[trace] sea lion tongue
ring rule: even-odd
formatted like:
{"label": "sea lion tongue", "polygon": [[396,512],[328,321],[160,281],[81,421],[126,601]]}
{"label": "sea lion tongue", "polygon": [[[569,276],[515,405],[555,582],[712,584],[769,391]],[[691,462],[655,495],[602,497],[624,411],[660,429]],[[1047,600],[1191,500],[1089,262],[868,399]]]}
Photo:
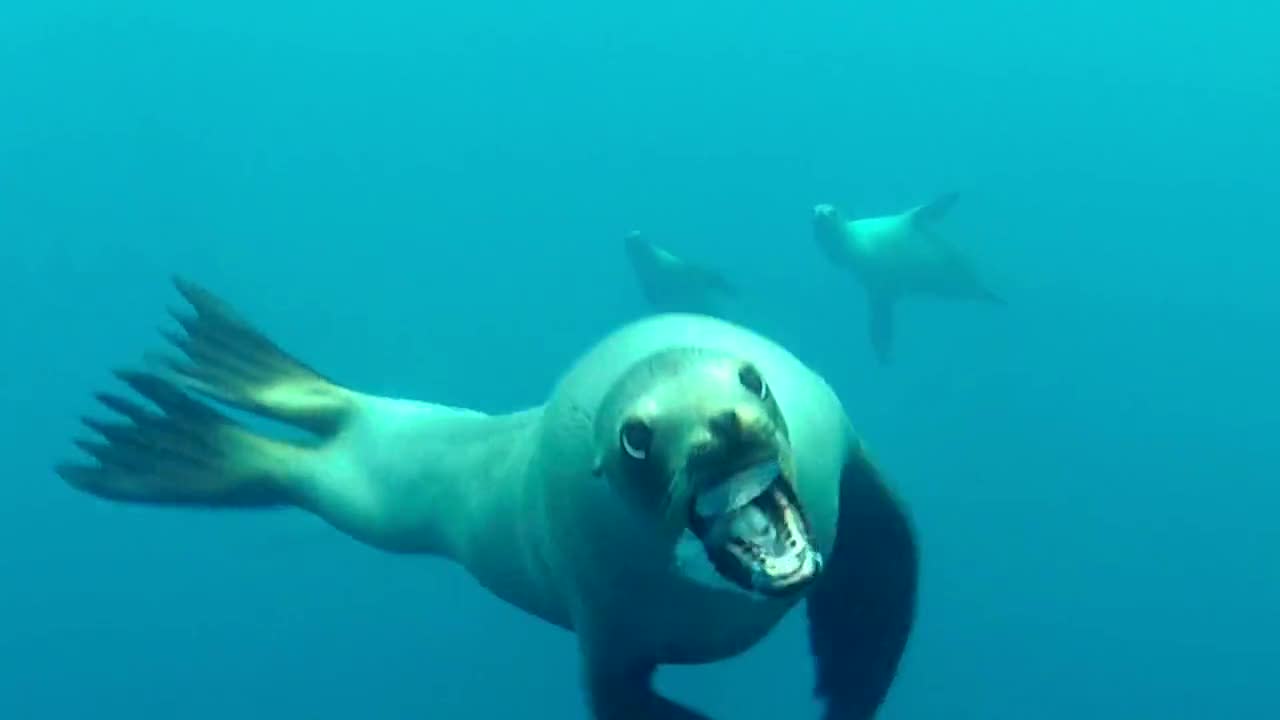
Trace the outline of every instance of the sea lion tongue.
{"label": "sea lion tongue", "polygon": [[756,547],[761,552],[767,555],[780,558],[789,554],[786,540],[778,531],[777,525],[771,521],[764,511],[755,504],[750,504],[740,510],[733,512],[726,520],[728,526],[726,529],[730,535],[745,541]]}
{"label": "sea lion tongue", "polygon": [[709,518],[727,515],[745,506],[764,493],[780,474],[780,469],[777,461],[770,461],[749,467],[736,473],[713,487],[698,494],[695,506],[697,514],[704,518]]}

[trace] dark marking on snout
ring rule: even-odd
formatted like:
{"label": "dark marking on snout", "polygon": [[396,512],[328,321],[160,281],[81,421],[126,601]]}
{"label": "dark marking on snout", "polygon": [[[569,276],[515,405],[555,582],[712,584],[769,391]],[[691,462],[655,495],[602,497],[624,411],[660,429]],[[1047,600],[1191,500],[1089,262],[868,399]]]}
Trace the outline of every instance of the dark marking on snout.
{"label": "dark marking on snout", "polygon": [[738,471],[754,465],[777,457],[779,452],[777,432],[772,420],[762,418],[757,422],[747,422],[739,409],[729,408],[712,415],[706,422],[712,438],[693,447],[687,461],[687,468],[691,476],[698,479],[697,485],[704,487],[723,481]]}
{"label": "dark marking on snout", "polygon": [[741,443],[743,439],[744,427],[741,415],[736,409],[727,409],[710,418],[709,425],[712,434],[723,443]]}

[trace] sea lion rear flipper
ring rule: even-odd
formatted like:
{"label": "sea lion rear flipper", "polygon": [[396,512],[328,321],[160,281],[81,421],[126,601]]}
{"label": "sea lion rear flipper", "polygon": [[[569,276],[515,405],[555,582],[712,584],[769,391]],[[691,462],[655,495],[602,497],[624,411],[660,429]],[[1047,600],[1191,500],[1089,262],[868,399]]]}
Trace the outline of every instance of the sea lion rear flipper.
{"label": "sea lion rear flipper", "polygon": [[688,268],[691,274],[705,287],[730,297],[736,297],[740,294],[737,285],[731,281],[721,272],[708,266],[689,264]]}
{"label": "sea lion rear flipper", "polygon": [[1003,295],[997,293],[988,287],[980,285],[978,289],[978,299],[994,305],[1005,306],[1008,304]]}
{"label": "sea lion rear flipper", "polygon": [[868,292],[869,334],[872,347],[879,362],[883,364],[888,362],[894,335],[894,309],[895,301],[893,297],[885,292]]}
{"label": "sea lion rear flipper", "polygon": [[929,202],[915,207],[907,211],[913,223],[926,227],[941,221],[950,210],[958,198],[958,192],[948,192],[938,196]]}
{"label": "sea lion rear flipper", "polygon": [[945,246],[950,255],[952,265],[951,271],[956,283],[957,289],[953,296],[968,298],[994,305],[1002,306],[1007,305],[1006,299],[986,283],[970,260],[953,247]]}
{"label": "sea lion rear flipper", "polygon": [[919,562],[914,530],[903,506],[887,486],[872,460],[859,449],[848,458],[841,477],[837,539],[829,560],[816,588],[807,600],[810,645],[815,664],[815,695],[825,703],[824,720],[870,720],[882,706],[897,673],[915,618]]}

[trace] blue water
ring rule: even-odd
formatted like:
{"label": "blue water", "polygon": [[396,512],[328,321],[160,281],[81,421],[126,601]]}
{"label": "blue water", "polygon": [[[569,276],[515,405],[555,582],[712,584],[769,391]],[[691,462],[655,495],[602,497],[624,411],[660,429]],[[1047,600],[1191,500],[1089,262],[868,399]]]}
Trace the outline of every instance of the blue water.
{"label": "blue water", "polygon": [[[206,513],[114,505],[72,491],[53,474],[110,373],[159,345],[175,271],[218,291],[295,354],[354,387],[501,412],[541,402],[562,368],[599,335],[647,311],[620,248],[630,229],[720,268],[753,293],[756,325],[827,376],[909,502],[922,536],[923,570],[919,623],[882,717],[992,720],[1272,718],[1280,715],[1274,687],[1280,662],[1280,471],[1280,291],[1279,12],[1255,0],[1203,2],[694,2],[242,3],[82,2],[10,3],[0,10],[0,339],[0,448],[7,463],[0,498],[0,718],[78,718],[584,718],[573,639],[502,604],[445,561],[382,555],[297,512]],[[941,230],[972,255],[1010,302],[1006,308],[922,301],[901,307],[893,364],[877,365],[865,338],[865,298],[852,279],[827,263],[809,235],[808,209],[827,201],[858,215],[895,212],[953,189],[961,198]],[[801,614],[747,654],[716,666],[663,670],[662,689],[721,718],[816,717]]]}

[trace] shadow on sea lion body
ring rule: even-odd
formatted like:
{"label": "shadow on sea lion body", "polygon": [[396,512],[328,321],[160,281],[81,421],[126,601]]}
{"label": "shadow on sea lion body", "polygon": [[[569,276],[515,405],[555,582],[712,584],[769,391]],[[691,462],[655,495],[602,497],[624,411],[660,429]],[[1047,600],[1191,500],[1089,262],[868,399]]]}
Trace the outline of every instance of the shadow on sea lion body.
{"label": "shadow on sea lion body", "polygon": [[820,204],[813,207],[812,230],[814,238],[832,263],[852,273],[859,281],[867,294],[869,338],[878,361],[883,364],[889,361],[894,335],[894,310],[898,301],[912,297],[929,297],[948,300],[973,300],[994,305],[1005,305],[1005,300],[988,286],[965,253],[938,233],[936,226],[944,218],[958,197],[956,193],[946,193],[929,202],[896,214],[847,220],[834,205]]}

